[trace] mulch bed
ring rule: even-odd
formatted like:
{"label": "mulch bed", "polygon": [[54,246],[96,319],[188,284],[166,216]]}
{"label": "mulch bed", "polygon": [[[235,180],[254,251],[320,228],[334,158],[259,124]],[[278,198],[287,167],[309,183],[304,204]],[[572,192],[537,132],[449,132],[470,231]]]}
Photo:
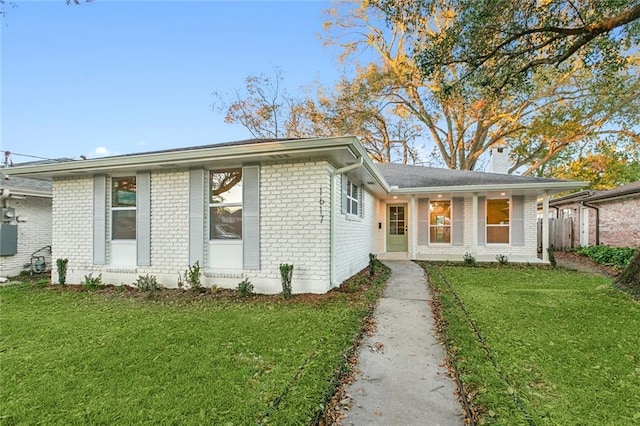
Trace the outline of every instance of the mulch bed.
{"label": "mulch bed", "polygon": [[606,276],[615,277],[619,275],[622,271],[614,267],[602,265],[595,262],[588,257],[580,255],[574,252],[563,252],[559,251],[554,253],[558,265],[571,269],[575,269],[582,272],[599,273]]}

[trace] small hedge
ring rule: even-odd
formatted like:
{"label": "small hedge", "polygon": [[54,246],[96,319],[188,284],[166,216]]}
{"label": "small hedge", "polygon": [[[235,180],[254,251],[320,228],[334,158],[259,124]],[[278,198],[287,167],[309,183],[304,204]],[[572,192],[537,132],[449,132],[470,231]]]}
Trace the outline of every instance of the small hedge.
{"label": "small hedge", "polygon": [[576,250],[578,254],[589,257],[595,262],[603,265],[617,267],[615,268],[623,269],[628,265],[635,254],[637,249],[635,248],[620,248],[600,245],[596,246],[581,247]]}

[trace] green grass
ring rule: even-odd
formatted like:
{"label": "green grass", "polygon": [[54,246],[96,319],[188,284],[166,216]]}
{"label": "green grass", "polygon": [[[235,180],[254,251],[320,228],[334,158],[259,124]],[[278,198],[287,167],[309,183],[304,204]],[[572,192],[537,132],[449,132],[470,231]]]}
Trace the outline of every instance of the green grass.
{"label": "green grass", "polygon": [[[237,302],[230,300],[195,301],[190,303],[163,303],[103,294],[46,289],[25,285],[0,288],[0,337],[0,424],[220,424],[237,425],[265,423],[274,424],[309,424],[331,388],[336,369],[341,367],[343,353],[352,345],[368,307],[366,298],[357,301],[342,295],[320,303]],[[285,393],[276,409],[273,402]]]}
{"label": "green grass", "polygon": [[[612,287],[610,279],[569,271],[528,268],[474,268],[423,264],[439,296],[447,339],[454,353],[455,363],[460,370],[464,385],[480,415],[480,424],[595,425],[640,425],[640,304]],[[483,337],[498,367],[494,367],[472,330],[453,294],[438,273],[440,269],[462,301]]]}

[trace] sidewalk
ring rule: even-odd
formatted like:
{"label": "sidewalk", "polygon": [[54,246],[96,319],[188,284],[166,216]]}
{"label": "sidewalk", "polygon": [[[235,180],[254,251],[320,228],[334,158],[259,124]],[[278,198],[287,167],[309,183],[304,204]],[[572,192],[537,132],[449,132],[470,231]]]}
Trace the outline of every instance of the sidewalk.
{"label": "sidewalk", "polygon": [[346,416],[342,421],[342,425],[424,425],[437,426],[462,425],[462,408],[455,395],[455,385],[444,367],[445,350],[437,341],[429,302],[431,298],[423,271],[418,265],[409,261],[383,261],[392,271],[388,286],[374,314],[377,330],[373,336],[365,338],[359,352],[358,372],[355,381],[346,387],[346,393],[351,399],[351,410],[345,412]]}

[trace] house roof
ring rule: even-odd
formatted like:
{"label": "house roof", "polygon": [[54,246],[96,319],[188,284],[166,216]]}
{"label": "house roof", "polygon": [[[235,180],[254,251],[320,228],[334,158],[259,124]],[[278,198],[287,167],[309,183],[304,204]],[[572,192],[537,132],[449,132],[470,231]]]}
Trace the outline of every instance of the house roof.
{"label": "house roof", "polygon": [[49,197],[52,197],[52,182],[48,179],[40,179],[17,176],[9,176],[2,173],[0,176],[0,192],[3,192],[5,189],[9,191],[9,194]]}
{"label": "house roof", "polygon": [[556,192],[579,188],[585,183],[539,178],[392,164],[374,164],[361,144],[355,136],[300,139],[252,139],[216,144],[122,155],[83,160],[59,161],[12,167],[8,172],[15,175],[43,177],[91,175],[103,173],[117,173],[166,168],[210,167],[212,163],[219,167],[236,167],[239,161],[246,163],[266,161],[313,161],[319,159],[327,159],[337,168],[348,167],[349,175],[366,184],[377,196],[384,197],[402,194],[424,193],[442,191],[461,193],[473,191],[502,191],[506,189],[523,193]]}
{"label": "house roof", "polygon": [[599,191],[583,199],[582,201],[591,202],[603,202],[612,199],[616,198],[637,196],[640,195],[640,180],[619,187],[604,191]]}
{"label": "house roof", "polygon": [[424,192],[454,192],[469,191],[470,186],[476,190],[498,191],[507,189],[516,190],[549,190],[553,192],[565,188],[577,188],[581,186],[582,182],[574,182],[555,179],[471,171],[397,164],[375,164],[395,192],[404,192],[408,191],[415,192],[417,188]]}

